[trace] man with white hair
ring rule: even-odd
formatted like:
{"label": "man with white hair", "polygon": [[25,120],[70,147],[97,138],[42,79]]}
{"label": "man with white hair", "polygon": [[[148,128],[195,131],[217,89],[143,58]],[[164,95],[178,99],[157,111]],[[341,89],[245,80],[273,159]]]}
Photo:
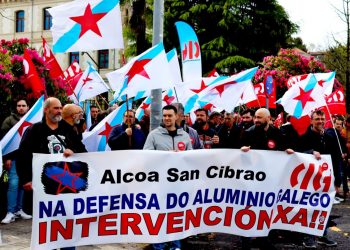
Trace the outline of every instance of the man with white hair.
{"label": "man with white hair", "polygon": [[32,163],[33,153],[38,153],[55,154],[62,153],[66,157],[76,153],[86,152],[85,146],[81,142],[73,129],[65,123],[61,122],[62,118],[62,107],[61,103],[57,98],[49,97],[44,103],[44,117],[42,121],[34,124],[27,128],[22,138],[19,148],[17,163],[18,169],[19,180],[27,194],[25,198],[28,198],[26,206],[28,213],[31,213],[32,204],[31,206],[32,199],[31,197],[32,187]]}

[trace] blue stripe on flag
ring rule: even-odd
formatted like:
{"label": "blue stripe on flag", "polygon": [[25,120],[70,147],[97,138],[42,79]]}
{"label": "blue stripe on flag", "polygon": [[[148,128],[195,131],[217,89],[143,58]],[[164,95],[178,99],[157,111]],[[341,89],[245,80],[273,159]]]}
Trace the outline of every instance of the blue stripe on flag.
{"label": "blue stripe on flag", "polygon": [[147,53],[139,58],[138,60],[148,59],[152,59],[159,55],[164,49],[163,43],[161,41],[160,43],[153,47],[153,49],[152,49]]}
{"label": "blue stripe on flag", "polygon": [[177,53],[176,54],[176,49],[175,48],[173,49],[166,54],[167,58],[168,61],[172,61],[171,60]]}
{"label": "blue stripe on flag", "polygon": [[193,108],[199,96],[196,94],[194,95],[188,99],[188,100],[185,105],[184,109],[184,113],[186,114],[190,112]]}
{"label": "blue stripe on flag", "polygon": [[[25,121],[30,122],[30,121],[33,117],[37,115],[37,114],[43,106],[44,98],[43,94],[34,105],[32,108],[31,112],[28,115]],[[3,154],[8,154],[6,153],[9,147],[12,143],[18,132],[19,131],[15,132],[11,138],[8,142],[2,149]]]}
{"label": "blue stripe on flag", "polygon": [[306,90],[306,92],[315,88],[315,86],[318,82],[314,74],[311,74],[311,76],[309,80],[304,89],[305,92]]}
{"label": "blue stripe on flag", "polygon": [[[53,50],[57,53],[61,52],[65,52],[72,46],[80,39],[79,36],[81,31],[81,27],[80,24],[75,24],[69,31],[61,36],[53,46]],[[94,13],[104,13],[109,12],[119,4],[119,0],[102,0],[99,4],[92,9],[93,14]]]}
{"label": "blue stripe on flag", "polygon": [[[122,123],[123,119],[123,114],[125,113],[126,109],[126,103],[125,103],[120,106],[118,111],[109,123],[113,128],[115,126]],[[105,151],[106,149],[107,144],[107,140],[106,136],[101,136],[101,138],[98,145],[98,151]],[[131,101],[131,105],[128,107],[131,107],[132,103]],[[130,101],[129,102],[130,104]]]}
{"label": "blue stripe on flag", "polygon": [[238,79],[237,78],[236,82],[240,82],[245,81],[253,79],[252,78],[255,74],[258,68],[259,67],[254,67],[256,68],[253,68],[248,72],[244,75]]}
{"label": "blue stripe on flag", "polygon": [[35,104],[32,109],[32,111],[28,116],[26,119],[28,121],[30,121],[37,113],[43,106],[44,98],[44,96],[41,96]]}
{"label": "blue stripe on flag", "polygon": [[299,101],[298,101],[295,108],[293,116],[299,119],[301,117],[303,109],[302,108],[302,103]]}
{"label": "blue stripe on flag", "polygon": [[335,72],[333,71],[329,78],[325,80],[328,81],[333,80],[331,79],[335,77]]}

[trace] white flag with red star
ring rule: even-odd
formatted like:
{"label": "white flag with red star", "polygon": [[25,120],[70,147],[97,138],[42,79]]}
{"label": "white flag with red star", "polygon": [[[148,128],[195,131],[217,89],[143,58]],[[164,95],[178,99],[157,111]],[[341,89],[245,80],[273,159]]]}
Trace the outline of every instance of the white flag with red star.
{"label": "white flag with red star", "polygon": [[[123,116],[127,107],[125,103],[119,107],[112,112],[100,122],[96,125],[92,131],[86,132],[83,133],[83,139],[82,141],[86,148],[88,152],[103,151],[110,151],[110,148],[107,143],[108,141],[109,135],[112,130],[115,126],[120,125],[123,121]],[[131,107],[131,105],[128,106]]]}
{"label": "white flag with red star", "polygon": [[299,118],[303,116],[308,115],[314,110],[318,108],[327,105],[324,96],[324,88],[319,84],[314,74],[310,74],[305,78],[295,84],[289,89],[285,93],[276,103],[281,104],[286,112],[295,117]]}
{"label": "white flag with red star", "polygon": [[72,100],[77,104],[86,100],[94,97],[100,94],[107,92],[109,88],[106,84],[102,78],[90,63],[89,64],[89,65],[78,82],[74,90],[74,95],[71,95],[70,98]]}
{"label": "white flag with red star", "polygon": [[164,90],[170,89],[174,83],[167,58],[164,50],[163,43],[159,43],[131,60],[131,61],[121,68],[105,75],[109,81],[111,88],[116,91],[114,96],[117,97],[127,94],[129,98],[134,96],[141,91],[148,91],[160,88]]}
{"label": "white flag with red star", "polygon": [[123,48],[122,26],[119,0],[87,0],[85,1],[78,0],[67,3],[48,9],[53,19],[53,25],[51,28],[53,39],[53,53],[60,53],[72,51],[83,51],[118,48]]}
{"label": "white flag with red star", "polygon": [[18,149],[20,142],[25,131],[29,126],[42,120],[43,116],[43,110],[44,96],[41,96],[29,111],[13,126],[3,138],[1,141],[2,153],[4,155],[8,154]]}

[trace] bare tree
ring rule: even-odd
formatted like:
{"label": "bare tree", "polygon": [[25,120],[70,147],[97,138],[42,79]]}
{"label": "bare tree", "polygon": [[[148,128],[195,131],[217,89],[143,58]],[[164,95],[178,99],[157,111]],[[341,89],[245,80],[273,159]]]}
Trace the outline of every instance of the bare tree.
{"label": "bare tree", "polygon": [[336,12],[339,17],[346,25],[347,38],[346,41],[346,46],[345,75],[345,81],[346,97],[346,101],[347,113],[350,113],[350,84],[350,9],[349,11],[350,0],[342,0],[342,9],[339,9],[333,6],[335,8]]}

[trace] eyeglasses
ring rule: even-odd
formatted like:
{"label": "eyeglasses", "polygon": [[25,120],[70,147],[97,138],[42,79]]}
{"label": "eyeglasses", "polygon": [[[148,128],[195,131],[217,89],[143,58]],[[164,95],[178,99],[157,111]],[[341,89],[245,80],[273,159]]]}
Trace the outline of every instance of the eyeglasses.
{"label": "eyeglasses", "polygon": [[125,118],[134,118],[134,116],[129,116],[131,115],[128,116],[124,115]]}

